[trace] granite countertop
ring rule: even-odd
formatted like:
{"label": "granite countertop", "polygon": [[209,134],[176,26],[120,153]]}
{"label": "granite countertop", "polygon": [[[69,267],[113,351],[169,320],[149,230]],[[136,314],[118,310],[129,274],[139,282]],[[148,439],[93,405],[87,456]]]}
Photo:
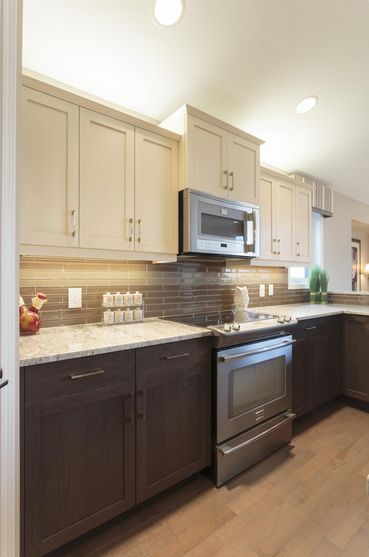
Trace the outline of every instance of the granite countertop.
{"label": "granite countertop", "polygon": [[20,337],[20,363],[21,367],[98,354],[131,349],[212,335],[208,329],[195,326],[167,321],[160,319],[148,319],[141,323],[106,326],[98,324],[80,325],[46,328],[42,329],[39,335]]}
{"label": "granite countertop", "polygon": [[348,305],[326,304],[293,304],[289,305],[270,306],[266,306],[251,309],[254,311],[259,312],[271,313],[278,316],[281,315],[288,315],[300,321],[302,320],[321,317],[343,314],[362,315],[369,315],[369,306],[359,305]]}

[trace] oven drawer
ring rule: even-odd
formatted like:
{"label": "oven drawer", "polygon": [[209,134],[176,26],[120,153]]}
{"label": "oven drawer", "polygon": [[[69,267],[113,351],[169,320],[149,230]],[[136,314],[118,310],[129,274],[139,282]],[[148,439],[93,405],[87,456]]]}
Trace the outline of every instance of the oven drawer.
{"label": "oven drawer", "polygon": [[232,478],[268,455],[290,442],[292,435],[292,424],[295,414],[289,411],[267,421],[251,430],[236,437],[227,442],[215,447],[215,479],[217,488]]}

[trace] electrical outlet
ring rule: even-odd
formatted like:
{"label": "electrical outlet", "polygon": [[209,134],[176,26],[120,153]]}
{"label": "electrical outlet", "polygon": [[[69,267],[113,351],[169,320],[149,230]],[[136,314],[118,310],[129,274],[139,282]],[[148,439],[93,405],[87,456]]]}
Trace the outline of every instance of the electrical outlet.
{"label": "electrical outlet", "polygon": [[269,296],[273,296],[274,294],[274,286],[273,284],[269,284],[268,288],[268,292]]}
{"label": "electrical outlet", "polygon": [[260,284],[259,287],[259,296],[261,297],[265,297],[265,286],[264,284]]}
{"label": "electrical outlet", "polygon": [[82,306],[82,288],[68,288],[68,308],[72,309],[73,308],[81,308]]}

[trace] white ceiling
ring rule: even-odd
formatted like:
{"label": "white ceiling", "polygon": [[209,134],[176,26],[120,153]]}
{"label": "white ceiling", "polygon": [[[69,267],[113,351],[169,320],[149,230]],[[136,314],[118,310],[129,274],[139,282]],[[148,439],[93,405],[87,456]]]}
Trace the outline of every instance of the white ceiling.
{"label": "white ceiling", "polygon": [[[24,43],[23,66],[130,109],[160,120],[186,102],[231,123],[265,140],[261,161],[287,171],[300,170],[333,184],[336,190],[369,204],[369,0],[186,0],[186,13],[178,24],[170,28],[159,27],[152,20],[152,0],[24,0]],[[301,116],[295,112],[296,102],[311,94],[319,96],[318,106],[311,112]]]}

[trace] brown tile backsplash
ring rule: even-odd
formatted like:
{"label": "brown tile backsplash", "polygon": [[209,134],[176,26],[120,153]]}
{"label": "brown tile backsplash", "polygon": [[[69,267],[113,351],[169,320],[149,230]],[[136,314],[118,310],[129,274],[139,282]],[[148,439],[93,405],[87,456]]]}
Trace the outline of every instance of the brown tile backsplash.
{"label": "brown tile backsplash", "polygon": [[[233,263],[207,258],[179,258],[176,263],[153,264],[149,262],[109,261],[74,259],[20,257],[20,290],[28,306],[33,295],[42,290],[48,297],[48,302],[42,312],[42,326],[52,326],[99,322],[102,315],[102,295],[105,291],[143,291],[146,317],[181,318],[195,323],[206,316],[209,320],[216,315],[229,313],[232,309],[232,288],[236,285],[246,285],[249,290],[251,307],[292,303],[301,303],[309,301],[307,290],[288,290],[287,270],[283,268],[250,267],[247,263],[237,261]],[[82,287],[82,309],[68,309],[68,287]],[[274,284],[274,297],[258,298],[259,283]]]}

